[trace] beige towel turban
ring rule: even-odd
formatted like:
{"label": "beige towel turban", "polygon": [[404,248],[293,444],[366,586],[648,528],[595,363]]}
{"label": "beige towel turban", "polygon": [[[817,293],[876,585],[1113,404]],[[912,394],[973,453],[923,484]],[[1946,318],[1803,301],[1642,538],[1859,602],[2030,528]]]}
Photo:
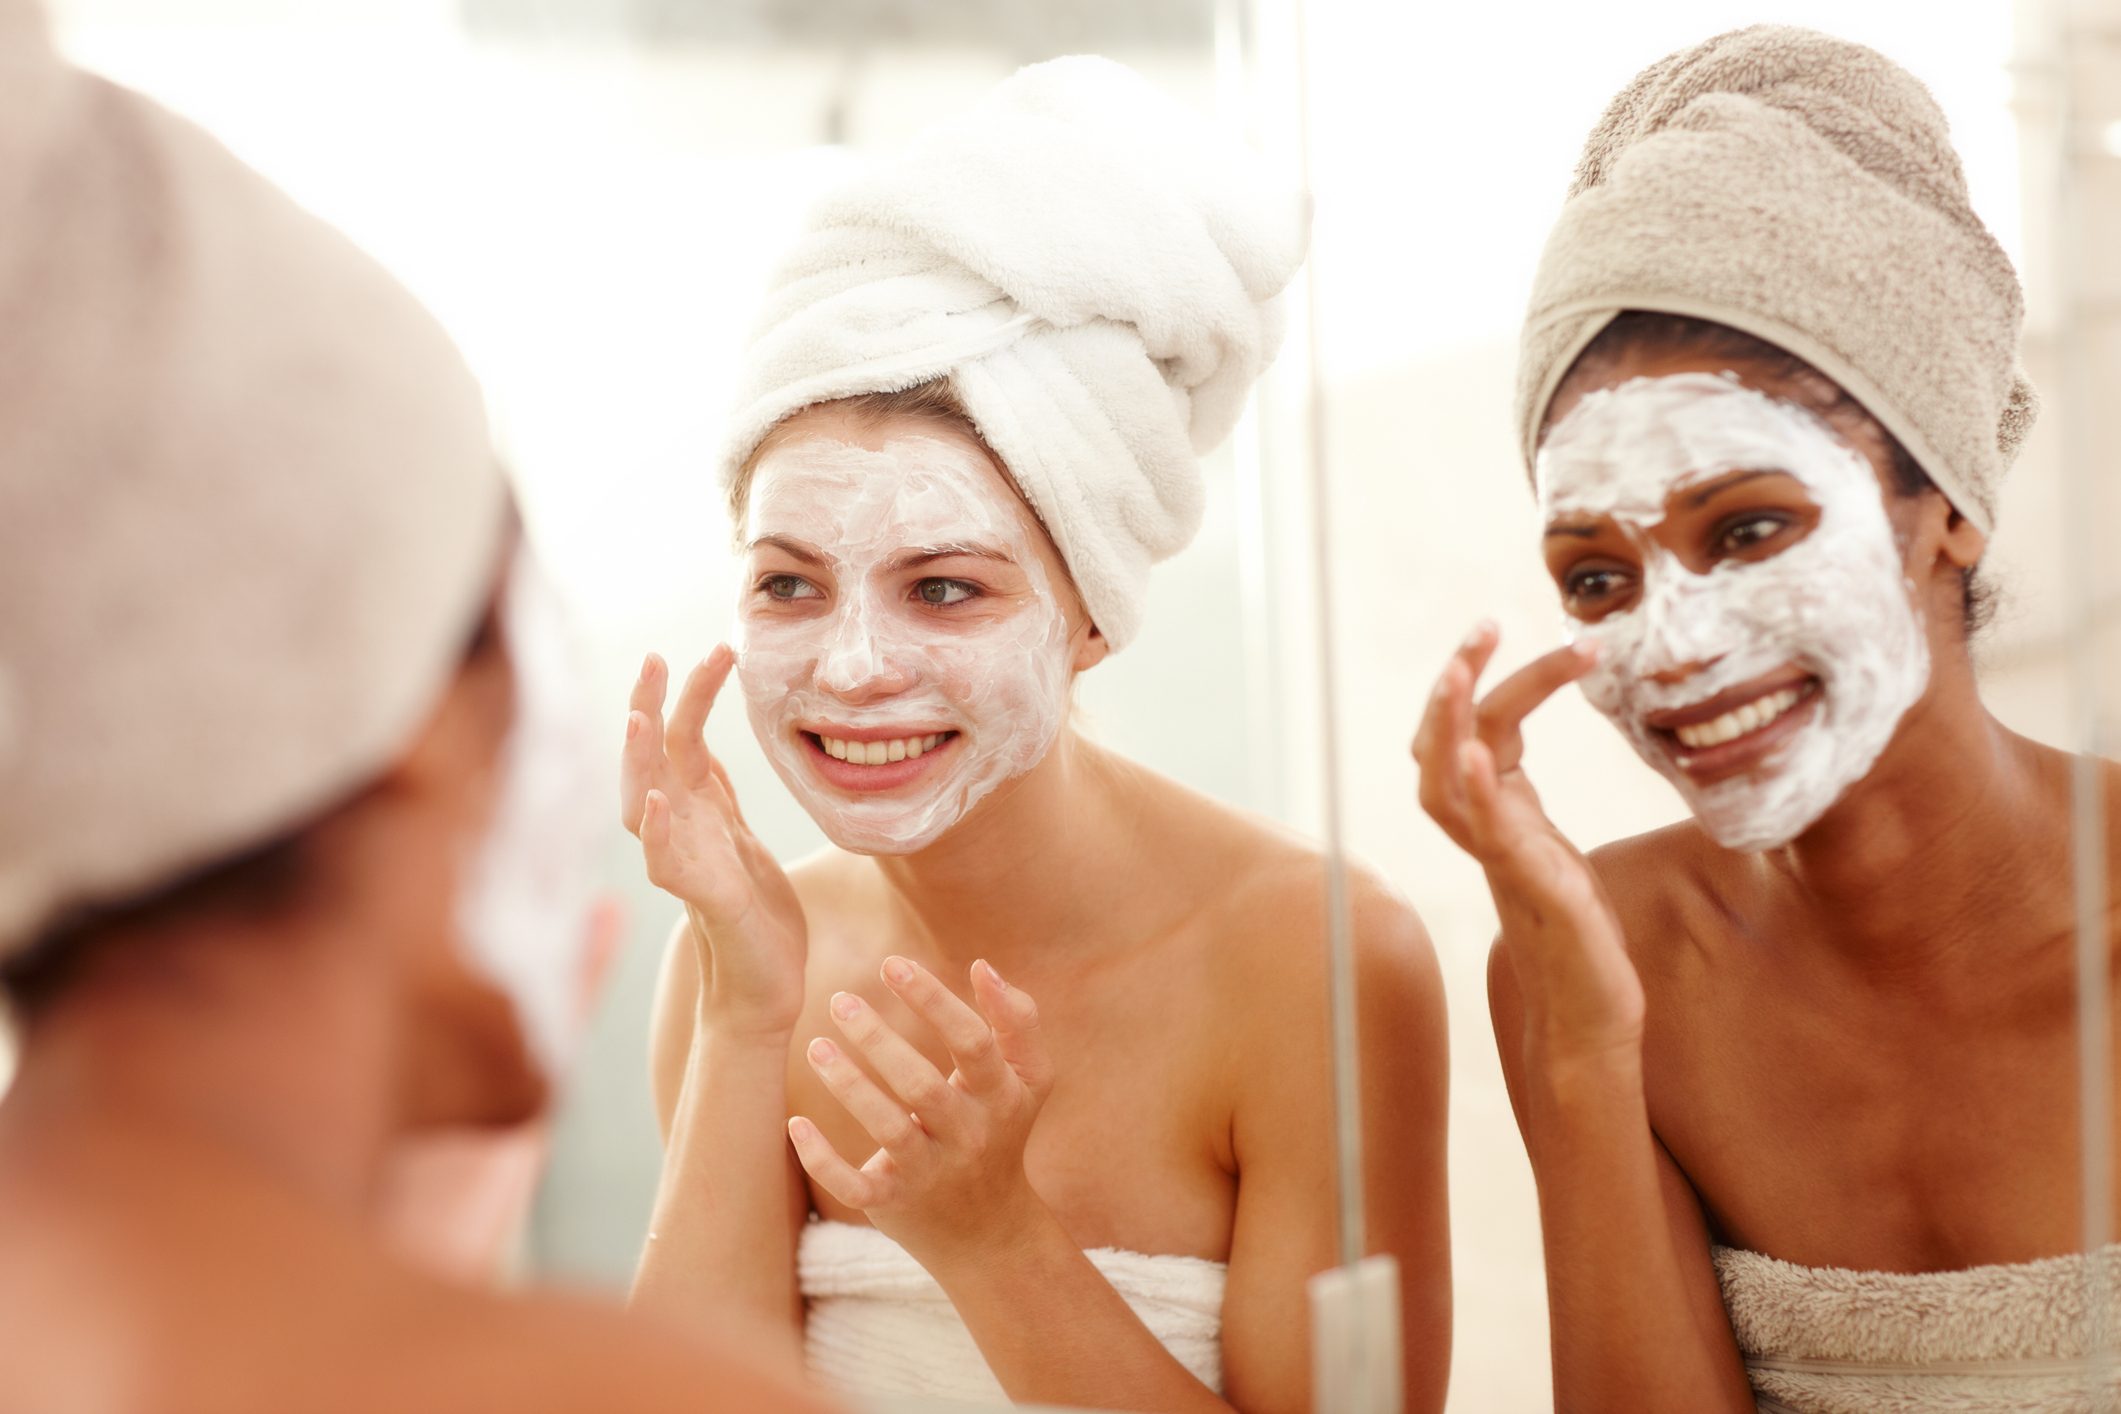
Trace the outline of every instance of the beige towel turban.
{"label": "beige towel turban", "polygon": [[1242,150],[1120,64],[1080,56],[1023,69],[967,115],[933,129],[901,156],[829,196],[775,281],[746,365],[721,471],[726,485],[777,421],[812,403],[948,377],[971,417],[1049,530],[1098,627],[1116,649],[1139,627],[1150,565],[1179,551],[1198,529],[1205,497],[1196,456],[1226,437],[1281,337],[1277,297],[1302,261],[1309,222],[1299,197],[1268,180]]}
{"label": "beige towel turban", "polygon": [[407,742],[448,681],[495,574],[506,492],[491,453],[480,393],[448,339],[405,291],[338,234],[305,213],[191,124],[55,58],[31,4],[0,0],[0,958],[22,946],[70,905],[119,900],[275,836],[374,776]]}
{"label": "beige towel turban", "polygon": [[1517,404],[1521,444],[1529,464],[1551,396],[1577,355],[1619,311],[1637,309],[1692,316],[1729,325],[1778,345],[1834,379],[1897,437],[1956,507],[1984,530],[1992,528],[1998,487],[2035,415],[2036,395],[2017,366],[2023,295],[2007,257],[1973,211],[1943,115],[1919,80],[1872,50],[1807,30],[1763,25],[1727,34],[1653,64],[1616,97],[1590,136],[1564,210],[1545,248],[1521,344]]}

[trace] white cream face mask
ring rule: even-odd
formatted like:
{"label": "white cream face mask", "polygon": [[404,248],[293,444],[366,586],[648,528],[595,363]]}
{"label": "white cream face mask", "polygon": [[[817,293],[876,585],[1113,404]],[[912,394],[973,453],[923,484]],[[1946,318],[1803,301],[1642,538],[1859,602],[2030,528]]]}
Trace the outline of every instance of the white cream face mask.
{"label": "white cream face mask", "polygon": [[[737,669],[754,731],[783,782],[835,844],[863,854],[906,854],[931,845],[1000,785],[1035,766],[1050,748],[1065,717],[1071,656],[1061,601],[1035,550],[1036,522],[976,449],[924,436],[892,437],[877,452],[820,437],[794,439],[770,450],[754,471],[741,538],[752,550],[738,616]],[[764,564],[756,547],[770,539],[781,548]]]}
{"label": "white cream face mask", "polygon": [[[1745,387],[1730,375],[1691,373],[1637,380],[1589,395],[1552,429],[1536,460],[1535,477],[1546,523],[1613,517],[1642,552],[1642,579],[1632,604],[1588,623],[1570,619],[1571,636],[1598,644],[1599,661],[1581,685],[1591,704],[1617,724],[1645,760],[1674,783],[1705,830],[1725,848],[1760,851],[1787,843],[1812,825],[1868,772],[1929,680],[1926,638],[1875,472],[1866,458],[1810,411]],[[1749,559],[1725,558],[1696,574],[1648,535],[1664,519],[1670,495],[1735,471],[1783,471],[1801,483],[1820,515],[1808,535],[1776,553]],[[1755,732],[1773,748],[1740,772],[1705,781],[1685,766],[1706,767],[1711,752],[1744,753]]]}
{"label": "white cream face mask", "polygon": [[459,928],[468,960],[511,1001],[533,1056],[552,1084],[564,1078],[578,1037],[583,966],[595,889],[601,758],[563,608],[526,547],[518,548],[500,612],[515,679],[514,719],[502,749],[501,776],[492,822],[469,864],[467,882],[458,902]]}

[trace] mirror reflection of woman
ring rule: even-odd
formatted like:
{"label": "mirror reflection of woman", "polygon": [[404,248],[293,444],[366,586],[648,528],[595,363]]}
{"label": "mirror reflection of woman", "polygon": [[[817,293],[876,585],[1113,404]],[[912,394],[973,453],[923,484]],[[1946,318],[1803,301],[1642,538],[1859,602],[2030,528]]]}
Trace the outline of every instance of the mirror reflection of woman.
{"label": "mirror reflection of woman", "polygon": [[[1416,740],[1425,809],[1484,866],[1502,919],[1489,979],[1498,1044],[1540,1190],[1558,1403],[1574,1410],[2086,1408],[2076,1063],[2069,756],[2011,732],[1981,702],[1970,645],[1987,597],[1980,566],[2000,484],[2034,408],[2016,361],[2022,302],[2011,266],[1971,210],[1940,112],[1916,80],[1871,51],[1803,31],[1765,28],[1725,36],[1648,69],[1607,111],[1547,250],[1526,331],[1519,407],[1570,643],[1482,690],[1498,633],[1480,626],[1443,670]],[[1542,813],[1519,729],[1527,714],[1572,681],[1680,791],[1694,819],[1582,855]]]}
{"label": "mirror reflection of woman", "polygon": [[[697,1320],[734,1301],[799,1336],[816,1377],[851,1389],[1144,1409],[1307,1409],[1311,1397],[1305,1279],[1335,1261],[1320,858],[1309,845],[1097,746],[1069,721],[1073,683],[1136,633],[1150,565],[1190,539],[1202,502],[1196,452],[1225,435],[1279,334],[1273,301],[1302,257],[1299,211],[1180,110],[1116,65],[1074,59],[1025,71],[976,110],[826,202],[769,300],[725,472],[744,565],[736,650],[718,649],[675,691],[651,658],[628,718],[622,803],[653,880],[683,902],[657,1001],[653,1073],[669,1151],[635,1304]],[[1413,1406],[1440,1405],[1448,1348],[1443,1016],[1435,963],[1413,912],[1367,875],[1355,883],[1374,1140],[1371,1237],[1405,1263]],[[750,832],[702,732],[717,699],[740,693],[767,758],[834,846],[785,870]],[[1223,712],[1235,682],[1210,682],[1170,712]]]}

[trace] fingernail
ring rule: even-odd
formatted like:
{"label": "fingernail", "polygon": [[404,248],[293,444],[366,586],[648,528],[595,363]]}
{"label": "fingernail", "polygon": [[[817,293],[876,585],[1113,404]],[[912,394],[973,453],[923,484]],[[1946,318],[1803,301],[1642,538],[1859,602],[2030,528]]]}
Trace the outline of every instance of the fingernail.
{"label": "fingernail", "polygon": [[902,985],[912,980],[914,973],[913,966],[903,958],[893,956],[886,959],[882,968],[883,975],[888,982]]}
{"label": "fingernail", "polygon": [[849,1020],[859,1013],[861,1003],[855,996],[846,992],[839,992],[834,995],[831,1001],[831,1010],[833,1015],[840,1020]]}
{"label": "fingernail", "polygon": [[626,740],[631,741],[637,737],[640,727],[640,717],[638,713],[629,714],[626,725]]}
{"label": "fingernail", "polygon": [[827,1038],[819,1037],[812,1041],[808,1049],[808,1055],[812,1062],[819,1065],[829,1064],[837,1060],[839,1056],[838,1048]]}
{"label": "fingernail", "polygon": [[980,964],[984,969],[992,983],[999,989],[1005,992],[1009,990],[1009,985],[994,966],[983,959]]}
{"label": "fingernail", "polygon": [[651,675],[657,663],[656,655],[651,651],[644,657],[641,669],[641,676],[645,678]]}
{"label": "fingernail", "polygon": [[805,1117],[797,1116],[791,1118],[788,1122],[788,1127],[791,1137],[798,1139],[806,1139],[815,1133],[814,1126]]}

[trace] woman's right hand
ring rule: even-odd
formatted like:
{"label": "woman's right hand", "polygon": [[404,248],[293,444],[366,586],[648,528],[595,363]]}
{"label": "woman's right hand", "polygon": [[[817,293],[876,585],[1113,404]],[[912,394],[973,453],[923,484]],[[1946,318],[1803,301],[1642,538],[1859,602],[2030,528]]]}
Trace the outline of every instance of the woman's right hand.
{"label": "woman's right hand", "polygon": [[649,880],[684,904],[701,974],[701,1016],[719,1030],[785,1036],[792,1033],[802,1006],[808,931],[802,909],[785,872],[746,826],[725,769],[708,750],[703,737],[707,717],[734,664],[734,652],[722,644],[689,675],[666,724],[662,713],[669,673],[659,656],[648,655],[632,693],[621,767],[621,821],[641,842]]}
{"label": "woman's right hand", "polygon": [[1548,819],[1523,768],[1522,721],[1556,691],[1590,671],[1596,655],[1586,644],[1570,645],[1545,654],[1504,680],[1476,704],[1474,688],[1500,642],[1497,627],[1483,622],[1450,659],[1437,681],[1413,744],[1423,808],[1454,841],[1482,864],[1499,911],[1502,950],[1512,967],[1525,1008],[1526,1040],[1549,1064],[1608,1058],[1640,1048],[1644,1010],[1643,989],[1626,949],[1622,928],[1591,864]]}

